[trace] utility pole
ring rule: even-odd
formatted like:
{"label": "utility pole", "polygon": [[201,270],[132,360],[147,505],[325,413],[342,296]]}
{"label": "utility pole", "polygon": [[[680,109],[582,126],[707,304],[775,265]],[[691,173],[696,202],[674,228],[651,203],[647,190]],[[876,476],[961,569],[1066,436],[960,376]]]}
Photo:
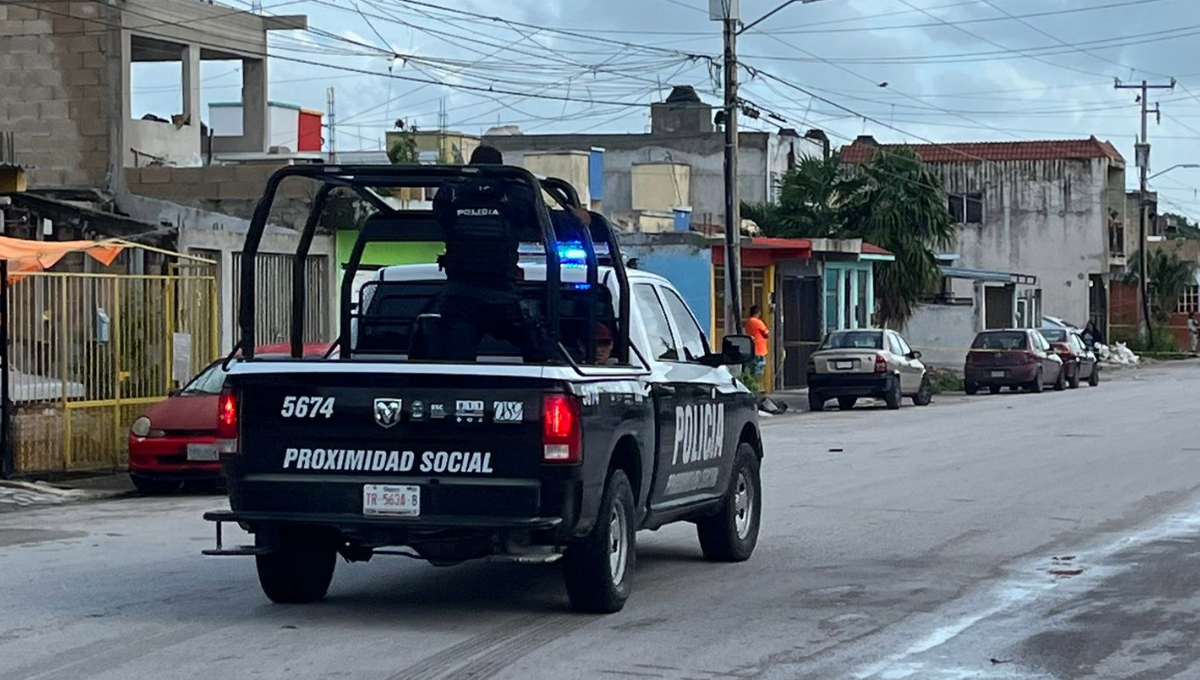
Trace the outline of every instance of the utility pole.
{"label": "utility pole", "polygon": [[329,143],[330,163],[337,164],[336,120],[335,99],[335,89],[331,86],[327,88],[327,112],[329,136]]}
{"label": "utility pole", "polygon": [[[1118,78],[1115,82],[1115,89],[1140,89],[1141,131],[1140,140],[1135,149],[1135,158],[1139,173],[1139,243],[1138,250],[1140,257],[1138,278],[1139,282],[1138,291],[1142,320],[1139,324],[1139,335],[1146,333],[1148,341],[1153,341],[1150,313],[1148,278],[1147,223],[1147,179],[1149,171],[1150,149],[1148,139],[1149,89],[1174,89],[1176,81],[1173,77],[1168,84],[1149,84],[1145,79],[1139,84],[1123,84]],[[1156,119],[1162,117],[1157,102],[1154,108]]]}
{"label": "utility pole", "polygon": [[739,148],[738,129],[738,93],[736,43],[739,21],[738,0],[710,0],[710,19],[722,21],[723,25],[724,51],[723,59],[724,81],[724,96],[723,109],[725,144],[724,159],[725,209],[725,244],[724,329],[726,335],[741,334],[742,307],[741,296],[740,199],[738,189],[738,170],[737,165]]}

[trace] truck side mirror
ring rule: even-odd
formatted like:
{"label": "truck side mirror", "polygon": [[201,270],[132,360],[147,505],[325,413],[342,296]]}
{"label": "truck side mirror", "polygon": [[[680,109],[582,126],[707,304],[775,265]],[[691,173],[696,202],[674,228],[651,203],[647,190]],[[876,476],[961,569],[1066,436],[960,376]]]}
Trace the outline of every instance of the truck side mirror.
{"label": "truck side mirror", "polygon": [[754,341],[749,335],[729,335],[724,337],[722,341],[721,362],[726,365],[742,365],[749,362],[754,356]]}

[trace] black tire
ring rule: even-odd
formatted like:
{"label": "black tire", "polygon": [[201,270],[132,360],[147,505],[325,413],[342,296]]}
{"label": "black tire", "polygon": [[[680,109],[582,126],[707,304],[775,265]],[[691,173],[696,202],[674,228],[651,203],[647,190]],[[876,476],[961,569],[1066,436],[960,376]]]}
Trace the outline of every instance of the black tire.
{"label": "black tire", "polygon": [[892,410],[900,409],[902,397],[899,377],[893,377],[889,386],[888,392],[884,394],[884,399],[887,409]]}
{"label": "black tire", "polygon": [[756,452],[750,444],[740,443],[735,454],[735,463],[725,500],[719,512],[696,522],[697,532],[702,551],[706,560],[720,562],[740,562],[749,559],[756,546],[760,526],[761,504],[761,486],[759,462]]}
{"label": "black tire", "polygon": [[917,394],[912,397],[912,401],[915,406],[927,406],[932,402],[933,394],[933,390],[931,382],[927,376],[923,376]]}
{"label": "black tire", "polygon": [[1072,389],[1077,389],[1080,384],[1080,376],[1081,364],[1077,363],[1076,362],[1074,370],[1068,379],[1068,386]]}
{"label": "black tire", "polygon": [[[635,551],[634,496],[630,484],[623,470],[613,470],[609,475],[604,490],[596,523],[588,535],[569,546],[564,557],[564,576],[569,599],[573,609],[580,612],[608,614],[618,612],[623,608],[631,590],[631,579],[636,560]],[[613,559],[614,550],[618,555]]]}
{"label": "black tire", "polygon": [[1062,391],[1066,389],[1066,383],[1065,366],[1059,368],[1059,372],[1052,388],[1056,391]]}
{"label": "black tire", "polygon": [[256,566],[261,588],[270,600],[278,604],[305,604],[319,601],[325,597],[331,582],[336,564],[337,552],[335,544],[325,536],[311,530],[289,528],[279,530],[277,551],[256,556]]}
{"label": "black tire", "polygon": [[993,395],[999,395],[1003,387],[998,385],[989,386],[989,393]]}
{"label": "black tire", "polygon": [[1043,371],[1039,367],[1033,380],[1029,385],[1029,390],[1034,393],[1041,393],[1044,389],[1044,382]]}
{"label": "black tire", "polygon": [[851,410],[855,405],[857,401],[857,397],[838,397],[837,400],[840,410]]}
{"label": "black tire", "polygon": [[824,406],[825,400],[824,396],[810,389],[808,396],[809,411],[819,412],[824,410]]}
{"label": "black tire", "polygon": [[979,388],[979,384],[967,382],[964,386],[965,393],[969,396],[973,396],[978,394]]}
{"label": "black tire", "polygon": [[143,495],[163,495],[175,492],[179,490],[181,486],[180,481],[163,480],[131,474],[130,477],[133,484],[137,491]]}
{"label": "black tire", "polygon": [[1089,376],[1088,381],[1088,385],[1091,387],[1095,387],[1099,385],[1100,379],[1099,373],[1100,371],[1098,365],[1093,365],[1092,372]]}

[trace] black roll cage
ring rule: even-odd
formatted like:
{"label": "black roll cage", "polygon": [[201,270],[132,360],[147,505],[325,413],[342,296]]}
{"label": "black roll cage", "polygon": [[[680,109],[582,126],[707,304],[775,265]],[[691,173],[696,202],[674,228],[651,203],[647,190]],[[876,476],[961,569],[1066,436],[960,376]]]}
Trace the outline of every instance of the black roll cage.
{"label": "black roll cage", "polygon": [[[562,278],[558,238],[540,190],[544,190],[564,209],[585,210],[574,187],[560,178],[538,178],[523,168],[512,166],[371,166],[314,164],[287,166],[276,171],[268,180],[264,193],[256,206],[241,255],[240,306],[237,318],[241,337],[226,360],[227,364],[240,350],[242,358],[252,361],[256,344],[254,322],[257,301],[255,288],[257,256],[278,189],[283,181],[294,176],[320,182],[294,254],[289,345],[292,358],[303,359],[307,258],[330,194],[337,188],[351,189],[378,211],[370,217],[402,217],[412,212],[395,209],[373,192],[373,188],[437,188],[449,181],[468,179],[490,179],[520,184],[531,188],[546,265],[545,298],[549,344],[561,348],[559,320]],[[629,363],[630,293],[628,277],[612,225],[602,216],[589,210],[590,223],[579,244],[585,252],[586,280],[593,296],[599,283],[598,271],[601,261],[596,252],[597,242],[608,247],[604,264],[613,268],[619,291],[613,353],[621,363]],[[397,230],[394,225],[366,224],[360,231],[341,280],[338,342],[340,360],[350,360],[353,282],[368,244],[374,242],[424,242],[441,240],[419,230]],[[589,304],[586,337],[587,360],[595,359],[595,304]],[[564,349],[565,360],[575,365]]]}

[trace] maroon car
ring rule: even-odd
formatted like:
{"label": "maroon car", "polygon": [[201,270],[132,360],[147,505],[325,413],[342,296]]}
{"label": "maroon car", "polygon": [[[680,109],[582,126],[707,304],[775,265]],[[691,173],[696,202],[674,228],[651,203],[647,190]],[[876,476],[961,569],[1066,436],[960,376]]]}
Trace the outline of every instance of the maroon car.
{"label": "maroon car", "polygon": [[1063,328],[1047,329],[1043,328],[1041,332],[1064,362],[1067,383],[1071,389],[1077,388],[1082,380],[1086,380],[1089,386],[1097,386],[1099,382],[1099,367],[1098,358],[1087,346],[1078,332]]}
{"label": "maroon car", "polygon": [[1033,392],[1041,392],[1046,385],[1052,385],[1056,391],[1066,388],[1066,375],[1063,362],[1040,331],[1033,329],[985,330],[977,335],[966,358],[964,374],[965,392],[970,395],[977,394],[981,387],[987,387],[992,394],[996,394],[1004,387],[1023,388]]}

